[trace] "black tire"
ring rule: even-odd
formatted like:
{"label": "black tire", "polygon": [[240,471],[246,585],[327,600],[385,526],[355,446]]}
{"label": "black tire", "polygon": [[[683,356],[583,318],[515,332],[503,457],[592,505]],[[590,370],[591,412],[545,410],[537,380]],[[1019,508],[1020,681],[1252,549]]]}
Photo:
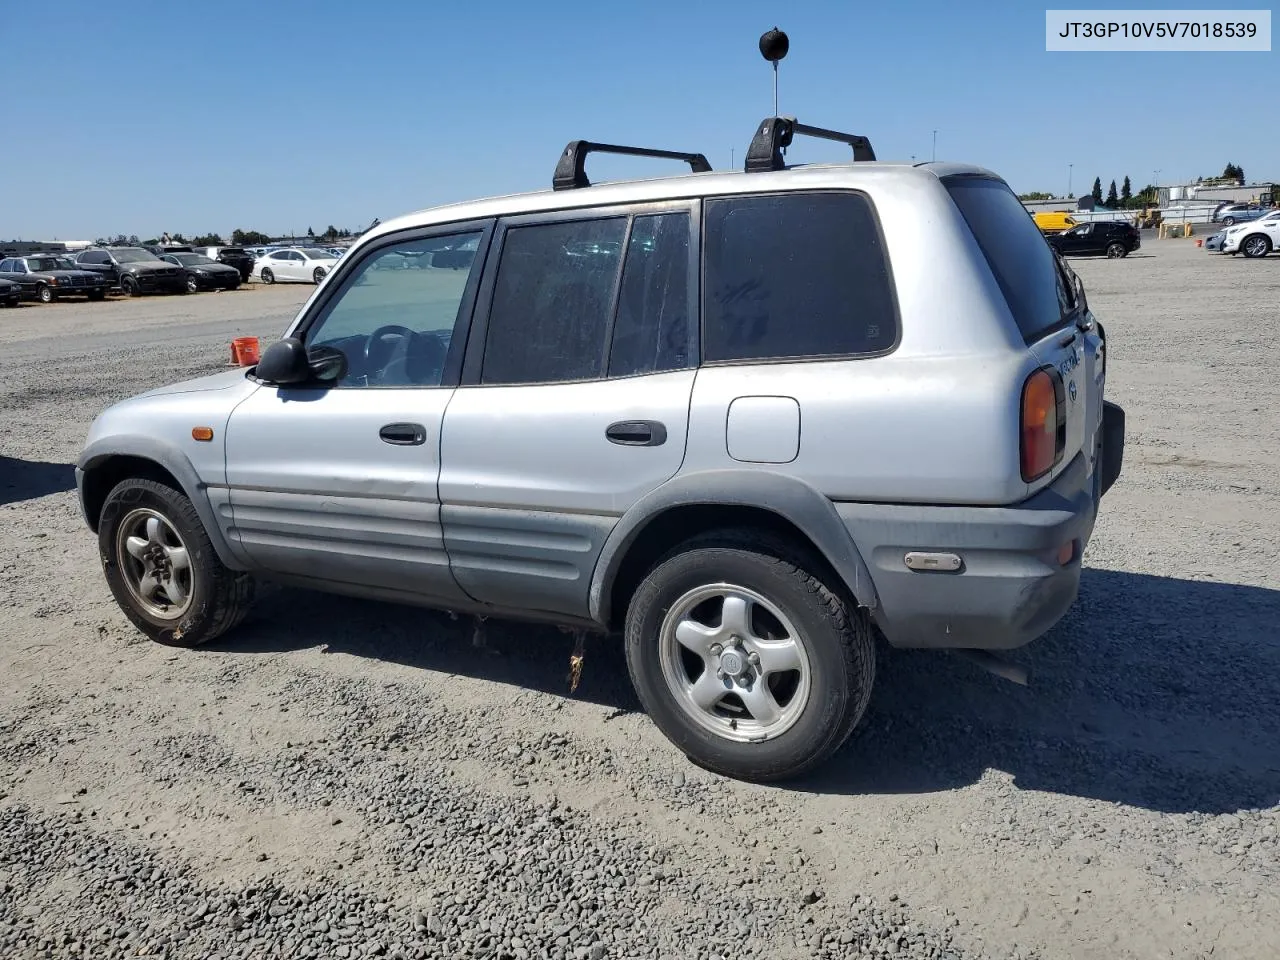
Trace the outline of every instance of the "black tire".
{"label": "black tire", "polygon": [[185,289],[188,294],[199,292],[199,283],[196,277],[188,274],[185,284]]}
{"label": "black tire", "polygon": [[1109,258],[1122,258],[1127,256],[1128,251],[1123,243],[1117,241],[1109,244],[1106,249],[1106,256]]}
{"label": "black tire", "polygon": [[121,278],[120,283],[121,289],[124,294],[129,297],[137,297],[141,295],[141,291],[136,280],[130,276],[126,275]]}
{"label": "black tire", "polygon": [[1235,223],[1234,217],[1229,216],[1224,218],[1222,222],[1224,225],[1229,227]]}
{"label": "black tire", "polygon": [[260,275],[262,280],[265,284],[275,284],[274,272],[269,268],[264,267],[262,270]]}
{"label": "black tire", "polygon": [[316,267],[313,272],[313,280],[316,285],[320,284],[326,275],[326,272],[324,268]]}
{"label": "black tire", "polygon": [[237,280],[228,285],[227,290],[232,291],[238,290],[241,282]]}
{"label": "black tire", "polygon": [[52,288],[42,283],[37,286],[37,296],[41,303],[54,303],[57,299],[57,293]]}
{"label": "black tire", "polygon": [[[693,538],[653,566],[629,602],[625,624],[625,644],[629,673],[638,696],[652,721],[693,763],[720,774],[748,781],[767,782],[796,777],[818,766],[840,748],[865,714],[874,682],[876,661],[875,642],[868,614],[818,576],[823,565],[783,541],[745,530],[728,530]],[[811,666],[810,695],[792,725],[772,739],[755,742],[736,742],[704,729],[688,718],[664,678],[658,639],[663,618],[676,600],[697,587],[722,581],[737,584],[763,596],[785,613],[800,631]]]}
{"label": "black tire", "polygon": [[1247,258],[1259,258],[1267,256],[1271,251],[1272,247],[1270,238],[1264,235],[1250,235],[1240,243],[1238,249]]}
{"label": "black tire", "polygon": [[[210,641],[238,625],[247,613],[253,601],[255,584],[251,575],[230,570],[222,564],[190,500],[181,492],[154,480],[129,479],[121,482],[107,496],[99,522],[99,550],[107,582],[118,604],[131,621],[151,640],[168,646],[195,647]],[[126,582],[118,557],[117,538],[122,522],[134,509],[150,509],[161,515],[180,535],[190,557],[191,601],[185,614],[178,620],[164,620],[153,616],[138,604]]]}
{"label": "black tire", "polygon": [[100,301],[105,299],[106,293],[102,290],[90,291],[87,296],[90,301]]}

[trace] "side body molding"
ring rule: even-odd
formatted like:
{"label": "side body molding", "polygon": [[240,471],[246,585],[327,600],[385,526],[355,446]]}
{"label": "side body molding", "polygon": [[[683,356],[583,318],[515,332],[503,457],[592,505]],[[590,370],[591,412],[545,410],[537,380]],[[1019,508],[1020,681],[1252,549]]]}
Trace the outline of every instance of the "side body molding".
{"label": "side body molding", "polygon": [[678,475],[635,503],[620,519],[604,545],[593,574],[589,594],[589,610],[593,619],[606,624],[609,619],[612,586],[625,556],[649,522],[674,508],[690,506],[743,507],[767,510],[792,523],[817,547],[848,587],[860,605],[874,611],[879,603],[871,574],[833,503],[815,488],[793,476],[757,469],[724,469]]}

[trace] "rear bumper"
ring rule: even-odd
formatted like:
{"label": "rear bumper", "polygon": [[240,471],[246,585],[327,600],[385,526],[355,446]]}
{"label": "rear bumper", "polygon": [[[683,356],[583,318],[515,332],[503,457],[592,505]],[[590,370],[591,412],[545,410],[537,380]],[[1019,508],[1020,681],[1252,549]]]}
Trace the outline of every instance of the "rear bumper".
{"label": "rear bumper", "polygon": [[[1011,507],[930,506],[836,503],[836,509],[868,565],[880,603],[873,616],[889,643],[897,647],[962,648],[997,650],[1017,648],[1039,637],[1057,623],[1076,600],[1083,553],[1092,533],[1101,496],[1116,481],[1122,461],[1124,437],[1123,410],[1109,403],[1105,409],[1097,468],[1090,474],[1088,458],[1081,452],[1053,484],[1022,503]],[[909,551],[958,556],[961,562],[957,571],[911,570],[904,560]],[[1070,543],[1070,560],[1061,564],[1058,552]]]}

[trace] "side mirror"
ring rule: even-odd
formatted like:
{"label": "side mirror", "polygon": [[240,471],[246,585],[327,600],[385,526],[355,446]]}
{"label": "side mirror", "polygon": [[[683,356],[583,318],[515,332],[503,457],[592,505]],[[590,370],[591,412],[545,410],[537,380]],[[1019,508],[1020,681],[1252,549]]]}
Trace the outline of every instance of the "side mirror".
{"label": "side mirror", "polygon": [[286,338],[273,343],[263,354],[254,372],[258,378],[270,384],[282,385],[302,383],[310,379],[312,375],[304,345],[296,338]]}
{"label": "side mirror", "polygon": [[308,352],[308,366],[312,378],[322,383],[333,384],[343,379],[348,371],[348,361],[345,353],[331,346],[318,346]]}

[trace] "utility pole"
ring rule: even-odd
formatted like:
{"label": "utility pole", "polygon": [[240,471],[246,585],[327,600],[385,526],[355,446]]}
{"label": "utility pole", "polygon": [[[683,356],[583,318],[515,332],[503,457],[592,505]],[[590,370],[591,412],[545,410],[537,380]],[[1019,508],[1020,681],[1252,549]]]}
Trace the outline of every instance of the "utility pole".
{"label": "utility pole", "polygon": [[1069,163],[1069,180],[1068,199],[1073,195],[1073,163]]}
{"label": "utility pole", "polygon": [[932,153],[931,160],[936,162],[936,151],[937,131],[936,129],[932,131]]}

